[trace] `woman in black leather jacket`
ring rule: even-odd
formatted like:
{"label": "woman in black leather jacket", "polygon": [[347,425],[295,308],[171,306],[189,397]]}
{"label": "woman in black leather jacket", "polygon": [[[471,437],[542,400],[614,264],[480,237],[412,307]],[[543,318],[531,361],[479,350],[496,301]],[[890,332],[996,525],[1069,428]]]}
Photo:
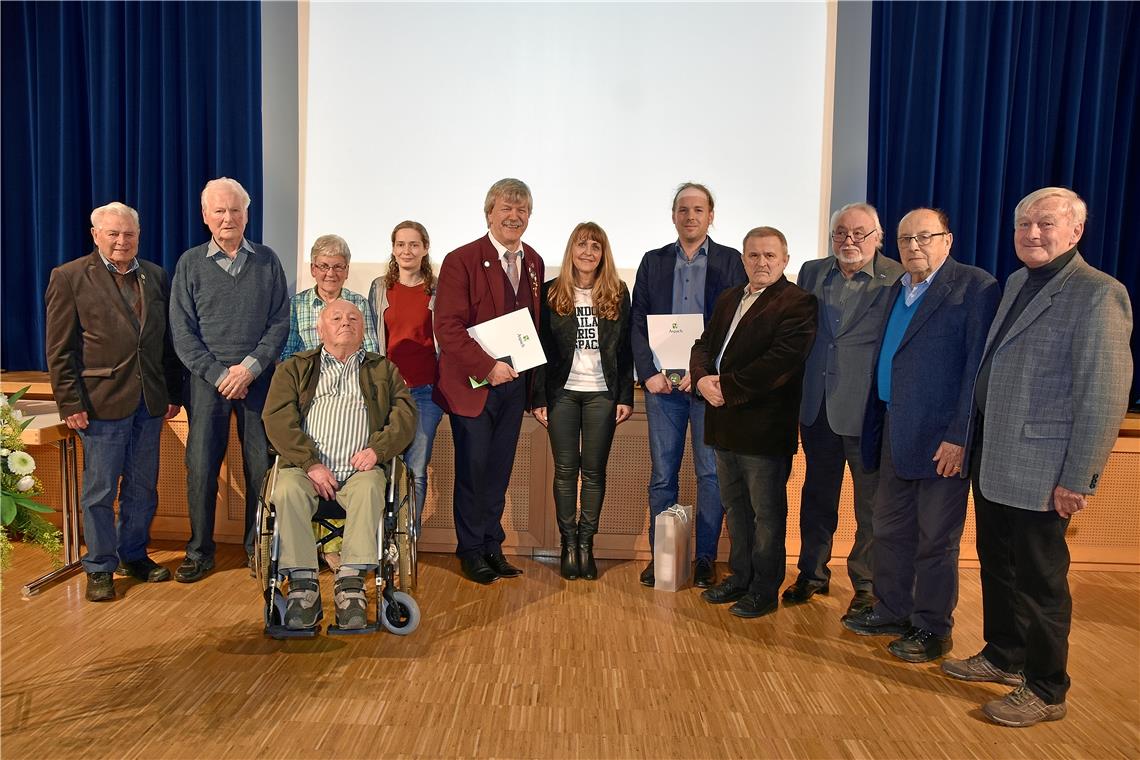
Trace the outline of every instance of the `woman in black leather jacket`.
{"label": "woman in black leather jacket", "polygon": [[[533,402],[533,415],[548,428],[555,464],[553,490],[561,539],[561,575],[568,580],[598,578],[593,545],[604,497],[606,466],[616,426],[630,417],[633,403],[633,363],[629,327],[630,295],[617,273],[605,230],[593,222],[579,223],[569,237],[559,276],[543,286],[540,336],[548,362],[537,370]],[[581,513],[578,517],[578,480],[581,474]]]}

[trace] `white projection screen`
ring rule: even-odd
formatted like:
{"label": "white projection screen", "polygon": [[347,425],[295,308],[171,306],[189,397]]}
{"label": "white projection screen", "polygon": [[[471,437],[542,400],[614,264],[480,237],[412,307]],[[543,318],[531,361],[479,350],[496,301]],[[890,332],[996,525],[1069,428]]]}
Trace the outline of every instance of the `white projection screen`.
{"label": "white projection screen", "polygon": [[788,276],[824,250],[825,201],[830,169],[828,7],[825,3],[421,4],[313,2],[309,5],[307,87],[303,98],[303,213],[298,288],[310,286],[306,254],[315,237],[332,231],[345,237],[354,253],[349,287],[363,293],[390,253],[389,232],[402,219],[420,220],[430,232],[436,267],[447,252],[487,232],[482,210],[486,190],[497,179],[514,175],[530,184],[535,208],[525,239],[542,254],[553,277],[574,224],[593,219],[608,230],[621,274],[631,283],[642,253],[676,239],[669,212],[676,185],[688,179],[708,184],[716,199],[712,238],[737,248],[748,228],[772,224],[787,234],[792,259]]}

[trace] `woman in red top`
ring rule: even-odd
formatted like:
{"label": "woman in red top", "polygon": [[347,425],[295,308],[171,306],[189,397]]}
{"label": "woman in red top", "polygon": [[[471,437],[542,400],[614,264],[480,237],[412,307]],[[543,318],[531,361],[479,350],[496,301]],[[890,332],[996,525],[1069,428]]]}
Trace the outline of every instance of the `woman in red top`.
{"label": "woman in red top", "polygon": [[417,520],[422,511],[426,494],[427,466],[430,461],[434,437],[444,411],[432,399],[433,386],[437,378],[437,350],[432,329],[436,279],[429,255],[430,239],[425,228],[416,221],[403,221],[394,228],[391,237],[393,249],[387,273],[372,282],[369,299],[376,322],[376,333],[380,352],[396,365],[410,390],[418,410],[418,424],[415,438],[405,453],[405,462],[414,474],[417,505]]}

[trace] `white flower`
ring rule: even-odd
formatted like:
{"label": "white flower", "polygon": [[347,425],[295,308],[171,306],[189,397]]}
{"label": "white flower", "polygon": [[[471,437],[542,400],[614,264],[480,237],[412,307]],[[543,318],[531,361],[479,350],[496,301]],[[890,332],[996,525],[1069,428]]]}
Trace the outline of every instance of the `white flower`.
{"label": "white flower", "polygon": [[36,463],[32,456],[25,452],[21,451],[14,451],[8,457],[8,467],[11,472],[18,475],[30,475],[35,471]]}
{"label": "white flower", "polygon": [[16,491],[25,492],[31,490],[35,484],[34,478],[30,475],[25,475],[18,480],[16,484]]}
{"label": "white flower", "polygon": [[0,448],[0,456],[5,457],[9,456],[11,453],[10,449],[4,448]]}
{"label": "white flower", "polygon": [[17,422],[22,422],[24,419],[24,415],[21,410],[13,408],[10,413],[13,420]]}
{"label": "white flower", "polygon": [[8,408],[9,404],[7,394],[0,394],[0,409]]}

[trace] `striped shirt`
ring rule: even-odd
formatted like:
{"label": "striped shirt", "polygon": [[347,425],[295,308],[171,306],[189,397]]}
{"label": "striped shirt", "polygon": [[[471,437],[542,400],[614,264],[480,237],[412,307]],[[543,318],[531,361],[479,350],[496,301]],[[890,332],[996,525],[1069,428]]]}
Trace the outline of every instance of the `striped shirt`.
{"label": "striped shirt", "polygon": [[330,469],[340,483],[344,483],[355,471],[350,462],[353,455],[367,447],[369,436],[368,414],[360,384],[360,371],[365,352],[361,348],[342,363],[322,348],[320,356],[320,375],[314,398],[306,416],[302,421],[302,429],[315,443],[321,462]]}

